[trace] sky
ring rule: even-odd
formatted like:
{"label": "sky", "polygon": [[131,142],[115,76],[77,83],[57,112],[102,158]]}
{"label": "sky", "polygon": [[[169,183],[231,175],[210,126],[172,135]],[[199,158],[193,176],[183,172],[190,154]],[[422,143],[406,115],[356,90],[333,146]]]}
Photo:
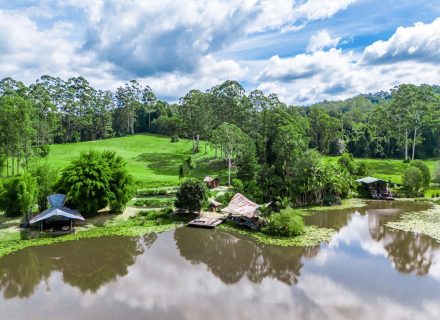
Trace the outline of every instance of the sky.
{"label": "sky", "polygon": [[438,1],[390,0],[221,0],[135,0],[62,0],[21,1],[0,0],[0,78],[11,77],[29,84],[46,74],[67,79],[74,76],[84,76],[95,88],[112,90],[134,78],[144,85],[149,85],[159,98],[173,103],[192,89],[206,90],[229,79],[239,81],[248,92],[258,88],[266,94],[275,93],[287,104],[305,105],[324,100],[344,99],[358,94],[388,90],[402,83],[426,84],[440,84],[440,6]]}

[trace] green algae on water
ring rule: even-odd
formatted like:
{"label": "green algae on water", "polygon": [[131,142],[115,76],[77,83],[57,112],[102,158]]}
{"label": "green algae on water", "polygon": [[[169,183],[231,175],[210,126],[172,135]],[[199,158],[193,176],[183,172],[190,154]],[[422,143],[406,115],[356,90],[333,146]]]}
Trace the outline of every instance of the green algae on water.
{"label": "green algae on water", "polygon": [[130,220],[125,223],[121,223],[116,226],[97,227],[92,229],[86,230],[63,236],[55,237],[41,238],[29,240],[17,240],[0,242],[0,257],[10,254],[16,251],[24,249],[28,247],[40,246],[82,239],[103,237],[106,236],[118,236],[135,237],[144,235],[148,233],[160,233],[175,228],[179,224],[171,221],[158,222],[154,221],[147,221],[141,224],[137,221],[130,221]]}
{"label": "green algae on water", "polygon": [[432,238],[438,242],[440,242],[440,205],[435,205],[433,208],[425,211],[417,212],[406,213],[402,215],[399,221],[386,223],[386,226],[390,228],[404,231],[418,233],[426,235]]}
{"label": "green algae on water", "polygon": [[220,230],[231,232],[235,232],[242,235],[248,236],[260,243],[264,244],[288,247],[291,246],[300,246],[304,247],[311,246],[315,246],[320,244],[324,242],[329,242],[336,233],[336,231],[332,229],[324,228],[320,228],[316,226],[304,226],[304,232],[302,235],[293,237],[286,237],[272,236],[264,234],[263,233],[244,229],[227,224],[223,224],[219,226]]}
{"label": "green algae on water", "polygon": [[366,206],[367,202],[363,199],[355,198],[351,198],[353,199],[344,199],[340,205],[328,206],[316,206],[299,209],[302,213],[307,214],[316,212],[321,211],[332,211],[358,208],[362,208]]}

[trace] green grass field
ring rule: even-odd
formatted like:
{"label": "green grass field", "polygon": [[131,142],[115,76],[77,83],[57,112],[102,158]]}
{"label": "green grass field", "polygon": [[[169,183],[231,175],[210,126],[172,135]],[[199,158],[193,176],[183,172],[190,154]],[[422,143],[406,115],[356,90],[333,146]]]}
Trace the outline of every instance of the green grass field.
{"label": "green grass field", "polygon": [[201,151],[196,154],[192,155],[192,142],[187,140],[181,140],[176,143],[171,143],[170,138],[151,134],[140,134],[136,135],[97,141],[50,145],[50,152],[47,159],[53,166],[60,168],[64,168],[74,159],[78,157],[81,152],[86,152],[92,149],[97,151],[110,150],[114,151],[125,159],[129,171],[140,184],[140,188],[150,188],[174,186],[179,185],[179,179],[178,174],[180,165],[188,156],[192,156],[196,163],[196,167],[191,173],[191,177],[202,179],[207,175],[215,176],[220,176],[222,182],[227,182],[227,169],[224,163],[220,160],[214,160],[214,150],[208,147],[206,155],[204,151],[204,144],[201,142]]}

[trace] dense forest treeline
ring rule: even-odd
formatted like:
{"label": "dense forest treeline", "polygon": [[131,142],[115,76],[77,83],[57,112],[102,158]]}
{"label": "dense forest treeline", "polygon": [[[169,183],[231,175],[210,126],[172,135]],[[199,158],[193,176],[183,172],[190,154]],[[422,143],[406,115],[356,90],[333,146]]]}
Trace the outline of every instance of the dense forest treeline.
{"label": "dense forest treeline", "polygon": [[208,143],[215,148],[217,157],[225,159],[228,167],[237,166],[237,175],[247,192],[260,199],[272,199],[276,197],[286,197],[300,205],[315,202],[321,202],[324,198],[347,195],[351,186],[351,176],[356,175],[357,168],[349,169],[321,164],[320,155],[338,155],[348,152],[357,157],[398,157],[405,159],[436,157],[440,155],[440,91],[438,87],[428,86],[402,85],[387,92],[362,95],[343,101],[326,101],[309,106],[287,106],[275,94],[265,95],[258,89],[247,94],[239,82],[227,81],[206,91],[192,90],[173,105],[159,100],[148,86],[143,87],[134,79],[113,92],[94,89],[83,76],[65,80],[44,75],[29,87],[9,77],[0,81],[0,170],[9,176],[18,173],[22,168],[26,168],[31,156],[44,156],[48,151],[47,144],[86,141],[147,132],[193,139],[193,152],[201,151]]}

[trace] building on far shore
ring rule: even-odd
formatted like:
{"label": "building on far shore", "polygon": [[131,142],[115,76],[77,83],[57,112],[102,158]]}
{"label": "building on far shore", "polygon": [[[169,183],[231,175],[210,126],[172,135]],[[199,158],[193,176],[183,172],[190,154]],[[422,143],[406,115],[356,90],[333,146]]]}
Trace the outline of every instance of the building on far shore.
{"label": "building on far shore", "polygon": [[206,183],[208,188],[215,188],[219,186],[219,179],[218,177],[216,178],[215,179],[209,176],[206,176],[203,181]]}
{"label": "building on far shore", "polygon": [[371,177],[366,177],[356,180],[356,181],[361,184],[360,191],[363,195],[372,199],[383,200],[393,200],[392,194],[389,188],[389,182],[377,178]]}

